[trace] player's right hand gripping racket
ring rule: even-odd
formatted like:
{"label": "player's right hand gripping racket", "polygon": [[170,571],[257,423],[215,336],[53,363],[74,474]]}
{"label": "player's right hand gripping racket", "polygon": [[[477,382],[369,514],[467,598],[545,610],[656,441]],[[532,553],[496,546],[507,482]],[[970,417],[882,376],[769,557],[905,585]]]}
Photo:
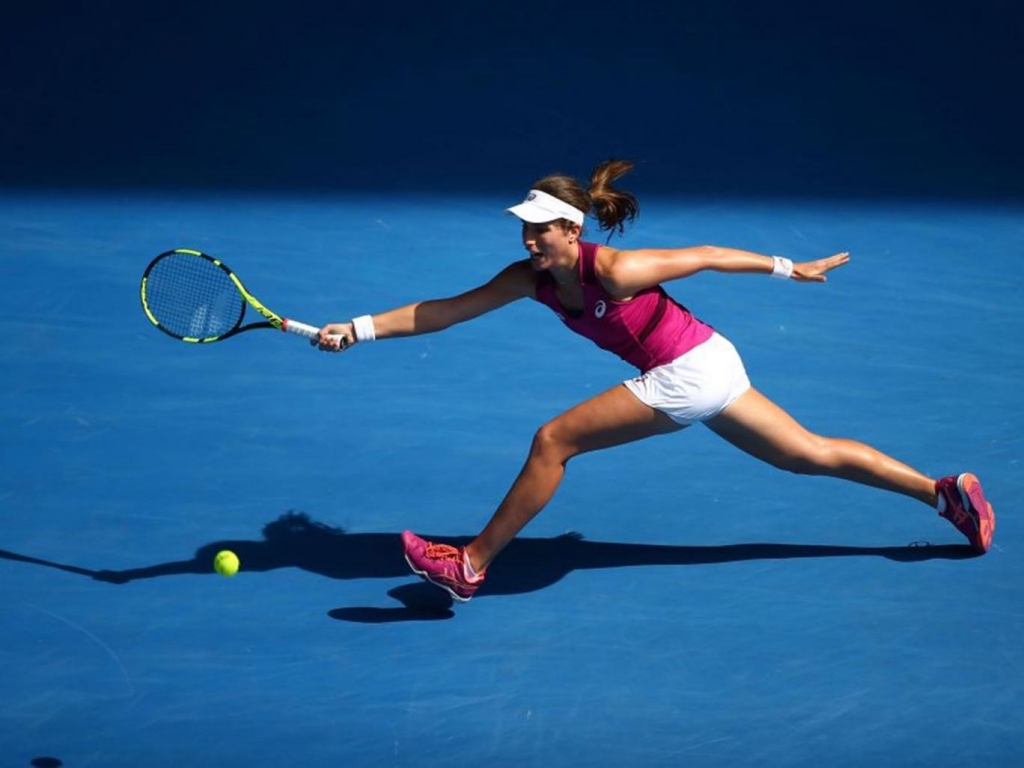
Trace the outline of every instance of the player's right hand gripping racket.
{"label": "player's right hand gripping racket", "polygon": [[[141,301],[147,317],[158,329],[179,340],[195,343],[212,343],[256,328],[273,328],[314,340],[319,336],[319,328],[279,316],[260,303],[244,286],[237,276],[223,262],[197,251],[182,248],[160,254],[146,268],[141,281]],[[247,305],[253,307],[265,320],[242,324]]]}

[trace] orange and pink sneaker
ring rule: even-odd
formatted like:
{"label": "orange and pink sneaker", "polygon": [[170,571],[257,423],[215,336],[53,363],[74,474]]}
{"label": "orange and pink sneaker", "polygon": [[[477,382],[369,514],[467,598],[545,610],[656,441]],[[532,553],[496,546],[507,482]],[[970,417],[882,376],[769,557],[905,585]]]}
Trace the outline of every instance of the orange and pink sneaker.
{"label": "orange and pink sneaker", "polygon": [[995,515],[992,505],[987,501],[978,478],[969,472],[955,477],[946,477],[936,481],[936,490],[945,500],[945,509],[938,514],[952,522],[960,532],[964,534],[977,552],[984,553],[988,551],[995,528]]}
{"label": "orange and pink sneaker", "polygon": [[484,581],[485,573],[480,573],[470,577],[465,549],[427,541],[406,530],[401,536],[406,560],[412,570],[427,581],[447,591],[455,601],[465,602],[470,600]]}

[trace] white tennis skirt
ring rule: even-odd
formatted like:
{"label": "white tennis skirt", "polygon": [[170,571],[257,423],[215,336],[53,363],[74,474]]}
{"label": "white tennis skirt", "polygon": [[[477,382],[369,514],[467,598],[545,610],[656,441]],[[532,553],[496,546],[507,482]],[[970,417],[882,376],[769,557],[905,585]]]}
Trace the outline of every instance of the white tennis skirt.
{"label": "white tennis skirt", "polygon": [[720,414],[751,387],[750,382],[739,354],[732,343],[716,332],[706,341],[669,363],[653,368],[645,373],[622,383],[642,402],[666,414],[679,424],[689,425],[706,421]]}

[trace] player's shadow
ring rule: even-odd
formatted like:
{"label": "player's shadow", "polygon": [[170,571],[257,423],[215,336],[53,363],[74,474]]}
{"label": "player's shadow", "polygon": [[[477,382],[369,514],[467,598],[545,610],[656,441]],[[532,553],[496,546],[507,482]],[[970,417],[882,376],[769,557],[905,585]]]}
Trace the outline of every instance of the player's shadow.
{"label": "player's shadow", "polygon": [[[498,566],[491,569],[476,598],[532,592],[551,586],[573,571],[658,565],[702,565],[741,561],[836,557],[880,557],[906,563],[938,559],[964,559],[976,556],[969,546],[916,544],[896,547],[871,547],[762,543],[703,546],[652,545],[586,541],[580,534],[570,533],[551,538],[517,537],[503,552]],[[0,559],[36,564],[86,576],[112,584],[125,584],[137,580],[188,574],[211,574],[215,553],[228,548],[239,556],[244,573],[269,571],[292,566],[335,579],[399,578],[411,575],[403,557],[399,533],[353,533],[312,520],[304,513],[291,511],[264,526],[262,540],[221,540],[201,546],[192,557],[125,570],[93,570],[0,550]],[[394,608],[354,607],[331,610],[330,615],[336,619],[368,623],[451,618],[451,601],[443,591],[419,581],[392,589],[387,593],[403,605]],[[461,545],[469,542],[467,537],[426,535],[431,539]]]}

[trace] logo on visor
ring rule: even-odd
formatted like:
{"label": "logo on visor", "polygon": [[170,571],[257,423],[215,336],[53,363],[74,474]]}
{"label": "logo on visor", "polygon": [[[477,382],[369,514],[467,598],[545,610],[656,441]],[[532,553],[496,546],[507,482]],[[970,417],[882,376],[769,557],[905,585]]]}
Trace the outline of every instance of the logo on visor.
{"label": "logo on visor", "polygon": [[606,308],[606,303],[604,300],[600,300],[595,304],[594,316],[599,319],[605,315],[607,307]]}
{"label": "logo on visor", "polygon": [[526,198],[526,202],[528,202],[532,201],[536,199],[536,193],[532,192],[530,192]]}

